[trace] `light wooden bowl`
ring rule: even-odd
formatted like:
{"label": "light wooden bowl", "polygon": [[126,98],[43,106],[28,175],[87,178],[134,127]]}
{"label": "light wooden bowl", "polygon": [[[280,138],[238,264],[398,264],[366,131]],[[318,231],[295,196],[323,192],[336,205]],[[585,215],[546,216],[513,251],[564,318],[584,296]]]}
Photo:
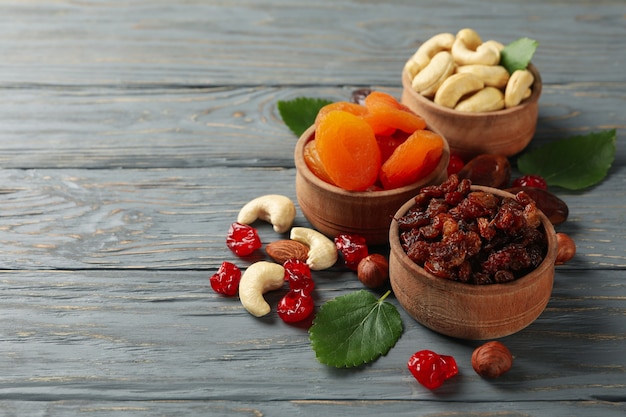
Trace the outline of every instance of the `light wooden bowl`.
{"label": "light wooden bowl", "polygon": [[306,143],[314,138],[315,129],[313,125],[303,133],[296,144],[294,156],[296,169],[296,194],[300,208],[307,219],[315,229],[328,236],[333,238],[341,233],[358,234],[365,237],[368,243],[374,245],[387,244],[389,237],[389,229],[392,217],[401,206],[424,186],[439,184],[447,179],[447,169],[450,153],[448,145],[444,136],[444,149],[438,166],[425,178],[413,184],[392,190],[372,191],[347,191],[326,182],[317,177],[308,167],[304,159],[304,147]]}
{"label": "light wooden bowl", "polygon": [[520,152],[529,144],[535,134],[538,116],[538,102],[542,89],[542,82],[539,72],[531,63],[528,68],[532,72],[535,81],[532,87],[532,95],[517,106],[497,111],[476,113],[457,111],[437,104],[413,90],[410,76],[405,69],[402,74],[403,91],[401,102],[415,112],[423,117],[432,128],[438,130],[448,140],[451,151],[467,159],[482,153],[487,153],[511,156]]}
{"label": "light wooden bowl", "polygon": [[[514,281],[498,284],[479,285],[463,283],[433,276],[411,260],[404,251],[400,242],[400,233],[397,221],[393,221],[390,228],[390,244],[391,250],[389,262],[390,281],[395,295],[402,307],[419,323],[439,333],[461,339],[480,340],[499,338],[518,332],[532,323],[544,310],[551,296],[554,276],[554,267],[557,254],[557,243],[555,231],[549,220],[541,213],[541,222],[546,234],[548,243],[547,253],[541,264],[532,272]],[[415,203],[412,198],[397,211],[396,218],[403,216]],[[472,186],[472,189],[487,191],[503,196],[512,194],[489,187]]]}

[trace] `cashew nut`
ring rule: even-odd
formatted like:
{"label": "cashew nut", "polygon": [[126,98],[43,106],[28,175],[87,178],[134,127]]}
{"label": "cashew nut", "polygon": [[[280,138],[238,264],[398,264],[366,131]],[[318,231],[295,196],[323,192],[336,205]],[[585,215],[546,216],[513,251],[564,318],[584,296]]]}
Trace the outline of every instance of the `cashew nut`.
{"label": "cashew nut", "polygon": [[468,98],[458,103],[454,110],[469,112],[482,112],[499,110],[504,108],[504,95],[500,89],[493,87],[486,87]]}
{"label": "cashew nut", "polygon": [[256,317],[260,317],[267,314],[271,311],[271,307],[264,299],[263,294],[269,291],[280,289],[284,284],[284,267],[276,263],[264,261],[259,261],[249,266],[245,271],[241,277],[239,287],[239,297],[242,304],[247,311]]}
{"label": "cashew nut", "polygon": [[478,33],[474,30],[470,28],[465,28],[458,31],[456,35],[455,40],[457,39],[461,42],[468,48],[471,50],[474,50],[483,43],[481,38]]}
{"label": "cashew nut", "polygon": [[516,70],[511,76],[505,90],[504,99],[505,107],[508,108],[517,106],[522,100],[527,91],[534,82],[534,77],[530,71],[526,70]]}
{"label": "cashew nut", "polygon": [[263,195],[252,200],[242,207],[238,216],[237,222],[244,224],[250,224],[259,219],[266,221],[272,224],[274,229],[277,233],[283,233],[288,231],[292,225],[296,215],[296,209],[292,200],[285,196],[273,194]]}
{"label": "cashew nut", "polygon": [[437,53],[444,50],[450,50],[455,39],[454,35],[450,33],[442,33],[435,35],[424,42],[407,62],[405,66],[412,78],[428,64],[433,56]]}
{"label": "cashew nut", "polygon": [[490,40],[483,42],[483,45],[487,45],[487,46],[495,48],[498,52],[501,52],[505,47],[505,45],[497,41],[493,40]]}
{"label": "cashew nut", "polygon": [[312,270],[321,270],[329,268],[335,264],[338,258],[337,250],[334,242],[324,235],[316,230],[304,227],[295,227],[291,229],[290,239],[301,242],[309,247],[308,257],[306,262]]}
{"label": "cashew nut", "polygon": [[500,60],[500,52],[490,44],[481,44],[474,50],[469,48],[469,46],[464,43],[463,39],[457,37],[452,47],[451,52],[455,62],[459,65],[481,64],[486,65],[497,65]]}
{"label": "cashew nut", "polygon": [[435,54],[426,67],[419,72],[413,79],[412,84],[412,88],[419,93],[427,97],[433,96],[443,81],[453,73],[455,68],[454,61],[449,51],[442,51]]}
{"label": "cashew nut", "polygon": [[510,76],[508,71],[505,67],[498,65],[483,65],[475,64],[473,65],[464,65],[456,68],[456,73],[470,73],[476,76],[482,80],[485,86],[491,86],[499,88],[505,88]]}
{"label": "cashew nut", "polygon": [[479,90],[484,87],[483,81],[475,75],[468,73],[458,73],[452,75],[445,80],[438,89],[434,98],[434,102],[440,105],[450,108],[454,108],[461,97]]}

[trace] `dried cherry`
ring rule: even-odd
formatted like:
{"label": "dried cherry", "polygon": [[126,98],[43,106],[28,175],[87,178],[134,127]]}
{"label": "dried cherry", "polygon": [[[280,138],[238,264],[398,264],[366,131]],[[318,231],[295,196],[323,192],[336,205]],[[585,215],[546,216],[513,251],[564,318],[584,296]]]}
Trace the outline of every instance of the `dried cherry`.
{"label": "dried cherry", "polygon": [[311,295],[300,289],[291,289],[279,302],[277,308],[277,312],[279,316],[284,322],[291,323],[302,321],[311,315],[314,310],[314,301]]}
{"label": "dried cherry", "polygon": [[312,277],[310,267],[303,261],[295,259],[286,260],[283,265],[285,272],[285,281],[287,281],[291,290],[300,290],[309,295],[313,290],[315,286]]}
{"label": "dried cherry", "polygon": [[235,264],[224,261],[221,265],[217,272],[210,277],[210,284],[213,290],[218,293],[230,297],[236,295],[238,292],[239,284],[241,277],[241,271]]}
{"label": "dried cherry", "polygon": [[246,256],[251,254],[256,250],[262,247],[262,243],[255,228],[241,223],[235,222],[231,224],[231,225],[227,234],[226,241],[227,246],[238,256]]}
{"label": "dried cherry", "polygon": [[458,367],[453,356],[445,355],[441,355],[429,350],[421,350],[412,355],[407,364],[408,369],[417,380],[421,384],[427,388],[433,390],[440,387],[444,381],[458,374]]}
{"label": "dried cherry", "polygon": [[542,177],[537,175],[527,174],[529,175],[524,175],[515,179],[512,184],[512,187],[531,187],[538,188],[546,190],[548,188],[546,180]]}
{"label": "dried cherry", "polygon": [[368,255],[368,246],[365,237],[355,234],[341,233],[334,238],[334,242],[338,251],[341,253],[345,266],[352,270],[356,271],[358,267],[359,262]]}

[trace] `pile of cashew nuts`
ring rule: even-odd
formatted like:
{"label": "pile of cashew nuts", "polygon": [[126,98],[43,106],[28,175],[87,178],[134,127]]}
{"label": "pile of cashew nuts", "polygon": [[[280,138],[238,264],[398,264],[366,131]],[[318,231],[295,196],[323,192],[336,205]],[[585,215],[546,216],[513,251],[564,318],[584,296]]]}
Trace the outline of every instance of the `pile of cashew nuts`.
{"label": "pile of cashew nuts", "polygon": [[495,111],[516,106],[531,95],[531,87],[534,81],[532,73],[526,69],[517,70],[510,74],[506,68],[500,65],[500,53],[505,46],[494,40],[483,41],[477,32],[472,29],[466,28],[461,30],[455,35],[451,33],[440,33],[425,41],[405,64],[405,68],[412,80],[412,88],[418,93],[433,100],[437,104],[460,111],[471,112]]}
{"label": "pile of cashew nuts", "polygon": [[[263,220],[273,225],[273,229],[278,233],[290,232],[290,239],[300,242],[309,247],[306,263],[313,270],[321,270],[329,268],[335,264],[338,258],[338,253],[334,242],[321,233],[313,229],[304,227],[292,227],[296,214],[296,209],[292,200],[285,196],[274,194],[269,194],[255,198],[243,206],[238,215],[237,222],[244,224],[251,224],[257,220]],[[284,284],[284,267],[277,263],[266,261],[257,261],[249,266],[242,275],[239,286],[239,297],[242,304],[249,313],[257,317],[263,316],[271,312],[271,307],[262,296],[267,292],[280,289]]]}

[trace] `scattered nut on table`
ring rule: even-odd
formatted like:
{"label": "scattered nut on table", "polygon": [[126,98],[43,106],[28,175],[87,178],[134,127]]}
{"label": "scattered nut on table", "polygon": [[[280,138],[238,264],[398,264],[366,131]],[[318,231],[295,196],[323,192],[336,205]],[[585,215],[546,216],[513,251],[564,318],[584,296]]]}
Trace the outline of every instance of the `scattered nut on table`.
{"label": "scattered nut on table", "polygon": [[473,351],[472,358],[472,367],[480,376],[488,378],[497,378],[510,370],[513,362],[513,357],[509,349],[503,344],[497,341],[490,341],[480,346]]}
{"label": "scattered nut on table", "polygon": [[274,229],[277,233],[285,233],[290,229],[294,221],[296,214],[296,209],[292,200],[286,196],[274,194],[268,194],[253,199],[242,207],[238,215],[237,222],[244,224],[250,224],[259,219],[266,221],[272,224]]}
{"label": "scattered nut on table", "polygon": [[357,266],[357,277],[366,287],[374,289],[374,288],[378,288],[386,284],[389,280],[389,264],[387,259],[384,255],[378,254],[370,254],[362,259]]}
{"label": "scattered nut on table", "polygon": [[290,239],[303,243],[309,247],[308,255],[306,262],[312,270],[321,270],[329,268],[335,264],[338,258],[338,254],[335,243],[323,234],[314,229],[303,227],[292,227],[290,234]]}
{"label": "scattered nut on table", "polygon": [[259,261],[250,265],[245,271],[241,277],[239,288],[239,297],[242,304],[249,313],[257,317],[263,316],[267,314],[271,311],[271,307],[265,300],[263,296],[266,292],[280,289],[284,284],[284,267],[276,263],[264,261]]}
{"label": "scattered nut on table", "polygon": [[268,255],[276,262],[280,264],[284,264],[284,262],[290,259],[296,259],[305,262],[308,257],[309,247],[301,242],[289,239],[280,240],[268,243],[265,250]]}
{"label": "scattered nut on table", "polygon": [[576,252],[576,244],[572,238],[566,233],[559,232],[556,233],[557,243],[557,256],[555,261],[555,265],[560,265],[564,264],[570,260],[575,256]]}

